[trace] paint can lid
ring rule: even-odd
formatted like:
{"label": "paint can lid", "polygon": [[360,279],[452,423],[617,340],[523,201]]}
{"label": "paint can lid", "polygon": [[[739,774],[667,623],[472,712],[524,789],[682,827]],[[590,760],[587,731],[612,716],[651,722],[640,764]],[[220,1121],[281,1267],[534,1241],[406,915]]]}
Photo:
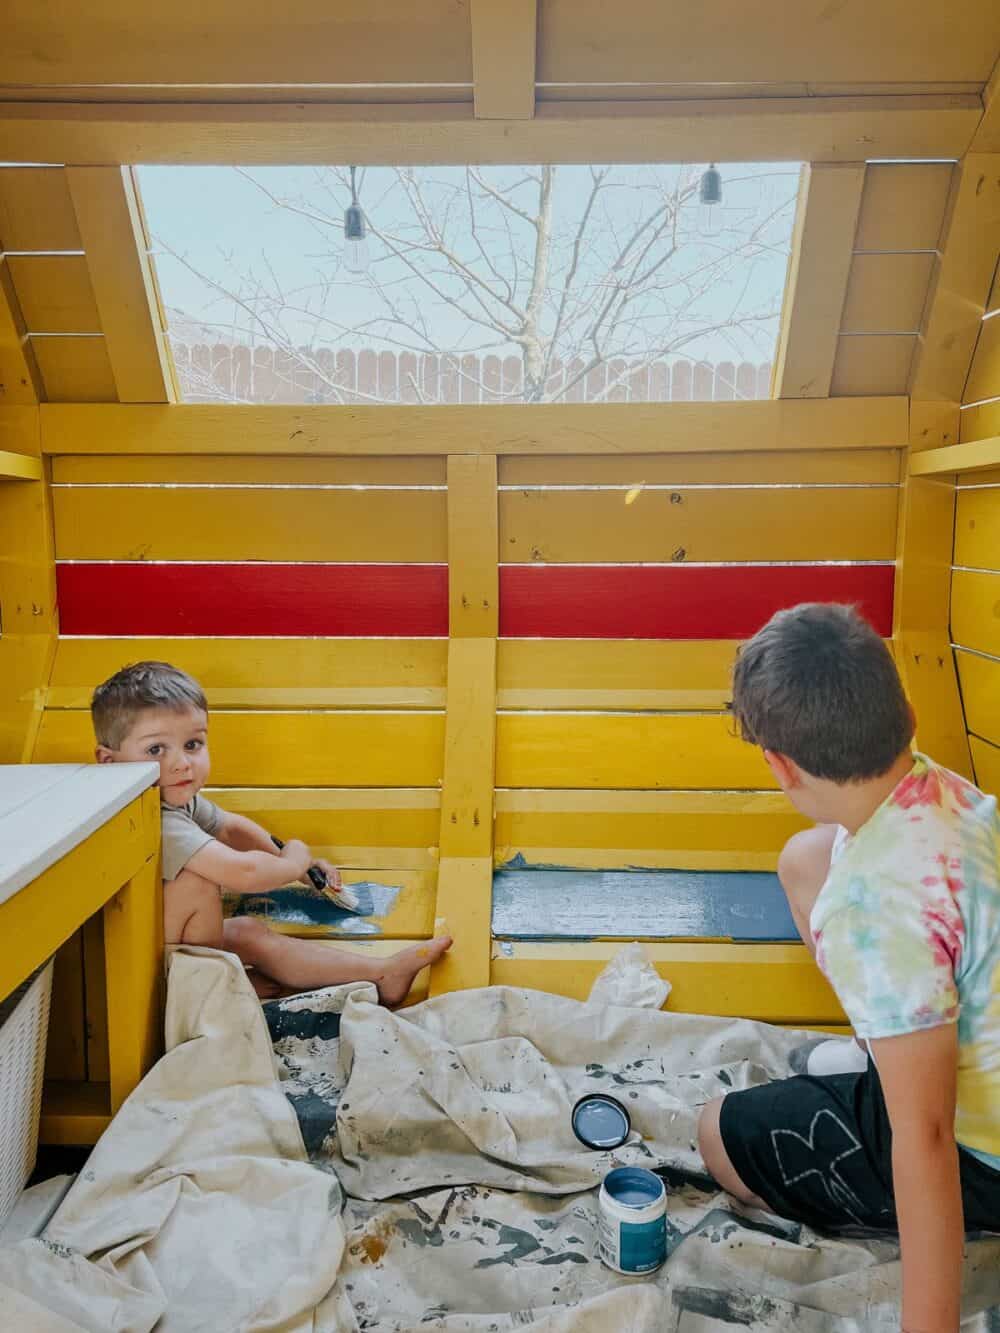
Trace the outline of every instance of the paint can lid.
{"label": "paint can lid", "polygon": [[574,1134],[587,1147],[600,1150],[609,1150],[623,1145],[631,1133],[631,1122],[627,1109],[614,1098],[605,1094],[594,1094],[582,1097],[574,1106],[571,1121]]}

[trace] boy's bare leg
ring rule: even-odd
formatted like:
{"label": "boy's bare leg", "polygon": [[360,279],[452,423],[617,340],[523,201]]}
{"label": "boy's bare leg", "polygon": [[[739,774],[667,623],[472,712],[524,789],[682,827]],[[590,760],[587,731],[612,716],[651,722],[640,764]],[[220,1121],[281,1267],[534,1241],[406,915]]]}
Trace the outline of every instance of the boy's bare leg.
{"label": "boy's bare leg", "polygon": [[797,928],[804,944],[815,956],[815,948],[809,924],[812,908],[829,872],[833,844],[836,833],[835,825],[821,825],[796,834],[786,843],[778,861],[778,876],[785,893]]}
{"label": "boy's bare leg", "polygon": [[219,886],[184,868],[175,879],[164,885],[164,939],[166,944],[186,944],[219,949],[223,948],[223,912]]}
{"label": "boy's bare leg", "polygon": [[386,958],[370,958],[332,947],[322,942],[281,935],[271,930],[262,922],[249,916],[226,919],[223,927],[224,947],[237,955],[245,963],[279,984],[285,991],[302,991],[353,981],[371,981],[377,986],[381,1002],[387,1006],[401,1003],[419,972],[439,958],[451,945],[450,937],[421,941]]}

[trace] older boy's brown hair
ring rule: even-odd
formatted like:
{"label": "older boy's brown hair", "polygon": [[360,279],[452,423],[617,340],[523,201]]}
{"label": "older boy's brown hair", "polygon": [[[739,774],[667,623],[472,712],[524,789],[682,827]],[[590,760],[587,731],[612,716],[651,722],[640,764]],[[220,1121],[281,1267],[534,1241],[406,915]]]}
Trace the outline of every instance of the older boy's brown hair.
{"label": "older boy's brown hair", "polygon": [[893,659],[880,636],[851,605],[804,604],[777,613],[738,653],[734,674],[732,708],[742,739],[788,757],[809,775],[843,784],[883,776],[913,739],[913,719]]}
{"label": "older boy's brown hair", "polygon": [[98,743],[112,750],[119,750],[140,713],[151,708],[162,708],[178,713],[196,707],[207,713],[208,707],[203,689],[190,675],[175,667],[161,661],[145,661],[124,667],[95,689],[91,703],[92,720]]}

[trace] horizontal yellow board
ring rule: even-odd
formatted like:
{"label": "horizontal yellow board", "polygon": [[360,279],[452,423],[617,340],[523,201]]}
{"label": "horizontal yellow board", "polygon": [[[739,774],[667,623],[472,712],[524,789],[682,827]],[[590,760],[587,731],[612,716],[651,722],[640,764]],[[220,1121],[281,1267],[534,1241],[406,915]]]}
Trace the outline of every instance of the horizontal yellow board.
{"label": "horizontal yellow board", "polygon": [[[437,867],[426,869],[379,868],[375,870],[345,869],[342,878],[345,884],[369,881],[397,890],[397,896],[387,916],[367,916],[361,924],[357,917],[337,925],[309,925],[269,916],[267,912],[255,913],[279,933],[302,938],[351,938],[363,934],[389,939],[422,939],[432,936],[435,914]],[[225,905],[228,913],[236,906],[238,899],[228,897]]]}
{"label": "horizontal yellow board", "polygon": [[930,253],[870,253],[854,255],[849,274],[846,298],[841,321],[841,330],[846,333],[886,333],[915,332],[919,330],[930,281],[934,256]]}
{"label": "horizontal yellow board", "polygon": [[953,164],[949,163],[881,163],[868,165],[855,244],[856,251],[880,251],[933,250],[938,247],[953,175]]}
{"label": "horizontal yellow board", "polygon": [[956,655],[966,725],[971,733],[1000,746],[1000,659],[986,657],[973,653],[958,651]]}
{"label": "horizontal yellow board", "polygon": [[93,689],[125,664],[141,659],[167,661],[194,676],[205,689],[210,708],[440,707],[444,704],[447,667],[447,641],[426,639],[202,639],[181,637],[161,639],[100,638],[66,638],[59,640],[46,699],[48,708],[88,708]]}
{"label": "horizontal yellow board", "polygon": [[498,706],[503,709],[555,708],[560,709],[722,709],[731,697],[731,677],[738,644],[722,640],[660,641],[563,639],[559,640],[503,639],[499,642],[498,669]]}
{"label": "horizontal yellow board", "polygon": [[26,329],[30,333],[94,333],[102,330],[86,260],[82,255],[30,255],[9,257],[7,261]]}
{"label": "horizontal yellow board", "polygon": [[917,340],[915,335],[897,334],[874,334],[870,335],[843,335],[839,336],[830,393],[837,396],[865,396],[873,393],[906,394],[911,364]]}
{"label": "horizontal yellow board", "polygon": [[440,791],[437,787],[408,789],[210,788],[206,794],[229,812],[245,815],[285,840],[296,837],[306,842],[315,852],[339,865],[366,868],[430,868],[436,866],[440,816]]}
{"label": "horizontal yellow board", "polygon": [[499,464],[499,479],[501,486],[561,485],[667,485],[671,486],[737,484],[769,485],[816,484],[894,484],[899,481],[901,452],[897,449],[788,451],[788,452],[677,454],[648,455],[503,457]]}
{"label": "horizontal yellow board", "polygon": [[52,477],[55,484],[210,485],[314,486],[333,485],[444,485],[446,481],[446,460],[442,457],[389,456],[385,457],[232,457],[134,454],[62,456],[52,459]]}
{"label": "horizontal yellow board", "polygon": [[46,399],[53,403],[114,403],[118,395],[104,337],[75,337],[67,335],[31,338],[30,343],[41,374]]}
{"label": "horizontal yellow board", "polygon": [[[986,485],[995,486],[1000,486],[1000,466],[956,474],[956,485],[960,488],[969,488]],[[1000,436],[987,440],[970,441],[962,447],[977,452],[981,449],[985,451],[985,456],[992,457],[1000,444]]]}
{"label": "horizontal yellow board", "polygon": [[[644,946],[658,973],[673,984],[667,1011],[719,1015],[803,1026],[844,1023],[843,1011],[804,945],[758,945],[714,943],[670,944],[651,943]],[[538,989],[585,1001],[595,979],[621,946],[617,943],[518,943],[494,943],[490,977],[492,984]]]}
{"label": "horizontal yellow board", "polygon": [[[213,781],[228,786],[435,786],[443,773],[444,712],[218,712],[212,715],[209,732]],[[80,762],[93,754],[94,742],[88,712],[47,710],[43,714],[33,758],[41,763]]]}
{"label": "horizontal yellow board", "polygon": [[910,476],[956,474],[956,483],[961,486],[996,484],[1000,478],[1000,436],[989,439],[972,441],[928,450],[911,455],[909,466]]}
{"label": "horizontal yellow board", "polygon": [[892,559],[895,555],[898,494],[894,488],[853,488],[816,491],[803,489],[644,491],[628,505],[627,492],[604,490],[558,491],[506,491],[500,495],[500,550],[503,563],[550,562],[872,560]]}
{"label": "horizontal yellow board", "polygon": [[40,481],[43,476],[42,461],[37,457],[0,449],[0,481],[14,480],[21,481]]}
{"label": "horizontal yellow board", "polygon": [[977,784],[981,789],[1000,798],[1000,747],[970,735],[970,743]]}
{"label": "horizontal yellow board", "polygon": [[446,493],[438,491],[264,490],[234,488],[177,490],[168,488],[136,489],[70,487],[53,490],[56,556],[63,559],[285,561],[446,562]]}
{"label": "horizontal yellow board", "polygon": [[528,863],[605,869],[638,867],[701,870],[774,870],[780,850],[788,839],[807,824],[780,792],[692,791],[660,792],[503,790],[496,792],[495,861],[501,866],[520,854]]}
{"label": "horizontal yellow board", "polygon": [[29,167],[7,166],[0,168],[0,249],[8,251],[69,251],[82,249],[82,244],[64,170],[60,167]]}
{"label": "horizontal yellow board", "polygon": [[1000,573],[985,573],[955,569],[952,577],[951,600],[951,637],[955,643],[974,650],[1000,656]]}
{"label": "horizontal yellow board", "polygon": [[500,713],[497,720],[497,750],[496,781],[498,787],[612,788],[633,789],[769,789],[777,785],[758,750],[734,737],[732,719],[719,714]]}
{"label": "horizontal yellow board", "polygon": [[982,321],[963,396],[963,402],[971,403],[1000,396],[1000,316]]}
{"label": "horizontal yellow board", "polygon": [[827,399],[714,403],[624,404],[555,404],[528,406],[237,406],[185,405],[45,406],[41,411],[43,452],[50,454],[195,454],[354,455],[488,453],[504,455],[563,454],[744,452],[903,447],[908,443],[908,409],[905,400],[891,397],[852,402]]}
{"label": "horizontal yellow board", "polygon": [[987,569],[1000,569],[1000,487],[979,489],[972,488],[959,490],[957,497],[955,527],[955,552],[954,561],[956,565]]}

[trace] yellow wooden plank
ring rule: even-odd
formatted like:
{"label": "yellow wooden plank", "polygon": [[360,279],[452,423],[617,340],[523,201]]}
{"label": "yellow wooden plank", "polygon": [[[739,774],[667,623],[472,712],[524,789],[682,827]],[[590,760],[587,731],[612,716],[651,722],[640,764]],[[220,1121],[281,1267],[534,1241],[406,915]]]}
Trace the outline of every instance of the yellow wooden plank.
{"label": "yellow wooden plank", "polygon": [[37,405],[10,405],[0,402],[0,449],[23,456],[28,455],[36,458],[40,457],[40,421]]}
{"label": "yellow wooden plank", "polygon": [[[956,180],[951,194],[943,254],[937,268],[911,384],[913,399],[960,401],[973,351],[980,329],[980,320],[994,274],[1000,242],[1000,176],[990,155],[968,154],[956,171]],[[985,432],[998,435],[999,429]]]}
{"label": "yellow wooden plank", "polygon": [[939,245],[952,180],[953,163],[924,163],[878,163],[870,165],[867,170],[855,244],[857,251],[881,251],[936,250]]}
{"label": "yellow wooden plank", "polygon": [[51,1016],[46,1047],[45,1079],[84,1080],[87,1076],[87,1041],[85,1021],[83,948],[82,934],[78,931],[58,949],[55,953],[50,1012]]}
{"label": "yellow wooden plank", "polygon": [[1000,746],[996,746],[973,736],[970,739],[977,784],[982,790],[1000,797]]}
{"label": "yellow wooden plank", "polygon": [[114,378],[104,338],[56,335],[31,338],[30,344],[39,368],[46,399],[50,402],[83,403],[116,402],[116,390]]}
{"label": "yellow wooden plank", "polygon": [[449,645],[448,698],[444,779],[442,791],[440,848],[442,857],[477,857],[487,855],[491,849],[495,738],[496,640],[485,639],[453,639]]}
{"label": "yellow wooden plank", "polygon": [[2,905],[2,931],[0,935],[0,994],[8,994],[67,940],[96,911],[145,863],[147,836],[137,812],[139,801],[134,801],[92,834],[86,841]]}
{"label": "yellow wooden plank", "polygon": [[[398,895],[389,913],[383,917],[365,917],[363,929],[384,939],[423,939],[432,936],[435,916],[437,865],[421,869],[404,869],[380,866],[373,869],[345,868],[341,875],[345,884],[372,881],[397,890]],[[334,925],[324,926],[282,921],[265,911],[258,916],[279,933],[302,938],[355,938],[359,930],[357,918]],[[227,912],[235,906],[237,901],[231,898],[227,900]]]}
{"label": "yellow wooden plank", "polygon": [[957,443],[960,439],[961,411],[958,402],[934,401],[924,401],[912,399],[910,403],[910,456],[931,449],[948,447]]}
{"label": "yellow wooden plank", "polygon": [[[386,712],[215,712],[209,722],[213,780],[224,786],[435,786],[443,772],[444,716],[442,712]],[[35,750],[35,762],[79,762],[93,753],[94,745],[88,712],[47,710],[43,717]]]}
{"label": "yellow wooden plank", "polygon": [[970,484],[976,484],[977,478],[981,479],[983,473],[1000,465],[1000,436],[990,439],[968,442],[940,449],[934,449],[917,454],[910,460],[910,473],[915,476],[946,475],[964,472],[966,481]]}
{"label": "yellow wooden plank", "polygon": [[353,106],[302,102],[190,106],[155,102],[102,106],[79,102],[11,101],[0,106],[0,152],[9,161],[37,161],[45,153],[63,163],[123,162],[260,165],[359,161],[374,165],[542,162],[731,161],[856,161],[860,148],[884,158],[956,158],[965,151],[982,115],[979,95],[934,92],[910,96],[894,95],[644,101],[547,103],[531,121],[475,120],[471,104],[438,103],[363,104],[363,115]]}
{"label": "yellow wooden plank", "polygon": [[109,1078],[108,1011],[103,914],[94,916],[84,923],[82,931],[86,1021],[86,1076],[90,1082],[107,1082]]}
{"label": "yellow wooden plank", "polygon": [[963,402],[973,403],[1000,397],[1000,318],[996,317],[982,320],[963,396]]}
{"label": "yellow wooden plank", "polygon": [[690,791],[587,791],[501,790],[496,793],[495,862],[501,866],[520,854],[528,863],[593,868],[668,868],[698,870],[775,870],[779,852],[788,838],[808,824],[778,792]]}
{"label": "yellow wooden plank", "polygon": [[191,405],[44,406],[41,416],[43,452],[50,454],[89,454],[302,455],[375,455],[474,452],[519,455],[538,453],[557,454],[755,452],[766,450],[901,448],[908,444],[907,403],[891,397],[853,401],[815,400],[646,404],[549,404],[529,406],[362,406],[258,407]]}
{"label": "yellow wooden plank", "polygon": [[956,656],[966,723],[970,732],[996,745],[1000,745],[1000,659],[982,656],[975,653],[957,651]]}
{"label": "yellow wooden plank", "polygon": [[185,639],[71,638],[59,640],[45,704],[51,708],[87,708],[94,688],[127,663],[143,658],[170,662],[193,675],[204,687],[211,708],[443,707],[447,669],[447,642],[427,639]]}
{"label": "yellow wooden plank", "polygon": [[952,579],[951,606],[951,635],[955,643],[967,648],[1000,656],[1000,574],[955,570]]}
{"label": "yellow wooden plank", "polygon": [[173,395],[172,375],[151,272],[148,250],[130,168],[105,166],[67,167],[67,180],[78,224],[120,402],[167,402]]}
{"label": "yellow wooden plank", "polygon": [[93,333],[101,331],[101,322],[90,281],[86,260],[81,255],[27,255],[9,257],[7,261],[23,318],[29,333]]}
{"label": "yellow wooden plank", "polygon": [[970,146],[970,152],[1000,154],[1000,56],[998,58],[986,87],[983,91],[984,112]]}
{"label": "yellow wooden plank", "polygon": [[40,458],[0,449],[0,481],[41,481],[43,477],[42,464]]}
{"label": "yellow wooden plank", "polygon": [[[669,1011],[719,1015],[801,1025],[843,1023],[843,1011],[804,945],[688,944],[649,944],[644,946],[658,972],[673,984],[667,1007]],[[595,979],[621,946],[614,942],[574,943],[502,943],[494,943],[490,971],[492,984],[532,988],[585,1000]]]}
{"label": "yellow wooden plank", "polygon": [[503,562],[631,562],[814,560],[890,560],[895,552],[897,493],[893,488],[825,489],[821,494],[801,489],[723,490],[681,488],[675,491],[645,490],[629,505],[622,490],[502,491],[500,502],[500,549]]}
{"label": "yellow wooden plank", "polygon": [[776,785],[759,751],[734,737],[731,718],[716,714],[500,713],[497,720],[497,786],[506,787],[693,789],[711,788],[752,789],[772,788]]}
{"label": "yellow wooden plank", "polygon": [[[323,458],[285,456],[280,458],[250,457],[103,455],[58,456],[52,460],[53,484],[209,485],[320,486],[328,485],[389,486],[419,485],[444,486],[446,482],[446,459],[439,457],[396,457]],[[848,469],[850,460],[868,457],[866,453],[843,455],[842,468]],[[892,451],[875,451],[880,456],[889,456]]]}
{"label": "yellow wooden plank", "polygon": [[35,405],[42,395],[41,377],[15,292],[8,259],[0,251],[0,409]]}
{"label": "yellow wooden plank", "polygon": [[340,866],[368,869],[431,869],[437,867],[441,796],[438,787],[423,789],[210,788],[208,795],[226,810],[247,816],[284,839],[301,838],[317,854]]}
{"label": "yellow wooden plank", "polygon": [[450,632],[453,637],[496,636],[498,627],[499,592],[498,581],[498,520],[497,461],[495,456],[460,454],[448,458],[448,511],[449,611]]}
{"label": "yellow wooden plank", "polygon": [[470,10],[475,116],[482,119],[520,120],[533,117],[535,108],[535,79],[537,16],[538,0],[506,0],[500,7],[490,0],[471,0]]}
{"label": "yellow wooden plank", "polygon": [[1000,488],[961,489],[958,493],[955,528],[955,565],[985,569],[1000,569]]}
{"label": "yellow wooden plank", "polygon": [[1000,396],[994,401],[962,409],[960,419],[960,437],[963,442],[1000,436]]}
{"label": "yellow wooden plank", "polygon": [[[899,449],[866,449],[788,452],[682,454],[589,456],[557,455],[526,457],[502,457],[498,459],[500,486],[579,485],[618,485],[630,488],[642,485],[666,485],[670,486],[736,484],[895,484],[899,481],[901,455]],[[59,459],[52,466],[81,461]]]}
{"label": "yellow wooden plank", "polygon": [[455,942],[452,948],[432,970],[429,982],[429,995],[435,996],[449,991],[481,987],[490,984],[490,952],[493,866],[492,856],[450,857],[441,860],[438,883],[436,934],[443,930],[453,936]]}
{"label": "yellow wooden plank", "polygon": [[[441,562],[447,560],[446,507],[445,492],[400,490],[285,490],[229,488],[165,488],[67,487],[53,490],[57,557],[66,559]],[[116,522],[108,524],[105,517],[113,511]]]}
{"label": "yellow wooden plank", "polygon": [[[994,467],[974,471],[962,472],[955,474],[956,486],[960,489],[970,489],[986,485],[995,486],[1000,485],[1000,467]],[[980,442],[974,441],[968,443],[974,446]]]}
{"label": "yellow wooden plank", "polygon": [[45,167],[8,165],[0,167],[0,249],[8,251],[80,251],[82,246],[64,169],[58,166]]}
{"label": "yellow wooden plank", "polygon": [[720,640],[657,641],[504,639],[499,642],[497,681],[499,707],[506,709],[572,708],[634,710],[647,708],[668,709],[722,709],[731,697],[731,678],[737,643]]}
{"label": "yellow wooden plank", "polygon": [[854,256],[851,266],[841,325],[842,332],[865,334],[918,332],[932,276],[933,254],[916,252],[912,253],[862,253]]}
{"label": "yellow wooden plank", "polygon": [[111,1120],[109,1087],[107,1083],[86,1083],[47,1080],[44,1088],[39,1137],[42,1144],[78,1146],[95,1144],[104,1132]]}
{"label": "yellow wooden plank", "polygon": [[843,335],[838,338],[838,346],[831,386],[831,393],[838,396],[864,396],[874,393],[906,394],[911,364],[917,340],[915,335],[893,334],[873,334],[869,335]]}
{"label": "yellow wooden plank", "polygon": [[825,398],[829,394],[854,239],[866,169],[863,162],[846,164],[816,164],[803,167],[781,327],[773,377],[773,393],[777,398]]}

